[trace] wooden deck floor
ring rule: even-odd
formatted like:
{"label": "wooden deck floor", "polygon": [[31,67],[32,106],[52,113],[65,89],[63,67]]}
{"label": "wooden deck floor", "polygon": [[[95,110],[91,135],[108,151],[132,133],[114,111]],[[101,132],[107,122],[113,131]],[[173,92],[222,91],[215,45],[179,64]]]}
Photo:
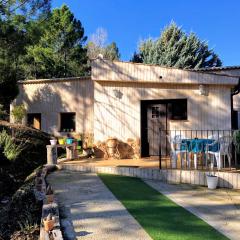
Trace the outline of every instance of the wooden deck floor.
{"label": "wooden deck floor", "polygon": [[159,168],[159,162],[158,157],[151,157],[151,158],[131,159],[109,159],[93,158],[95,159],[90,158],[86,159],[87,158],[80,158],[75,160],[65,161],[64,160],[63,164],[68,164],[68,163],[80,165],[100,166],[122,167],[128,167],[149,168]]}
{"label": "wooden deck floor", "polygon": [[[159,168],[159,158],[157,157],[151,157],[136,159],[111,159],[91,158],[82,158],[81,156],[81,158],[73,160],[62,161],[61,164],[67,164],[91,166],[102,166],[107,167],[105,166],[114,167],[125,167],[146,168]],[[171,169],[171,167],[170,158],[164,157],[162,160],[161,165],[162,169]],[[240,170],[236,170],[235,168],[225,168],[220,171],[229,172],[240,172]],[[200,164],[197,170],[200,171],[210,171],[204,167]],[[180,162],[179,160],[177,168],[181,170]],[[184,167],[181,168],[188,170],[188,167],[187,169],[185,165]],[[193,166],[192,169],[190,170],[193,170]],[[217,171],[217,169],[214,170]]]}

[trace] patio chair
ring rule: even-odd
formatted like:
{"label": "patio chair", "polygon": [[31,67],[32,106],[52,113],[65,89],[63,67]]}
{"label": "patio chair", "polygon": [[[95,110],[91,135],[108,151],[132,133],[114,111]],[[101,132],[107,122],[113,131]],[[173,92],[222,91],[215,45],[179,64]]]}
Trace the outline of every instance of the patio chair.
{"label": "patio chair", "polygon": [[220,134],[214,133],[213,135],[209,135],[208,138],[209,139],[216,140],[216,141],[221,137],[223,136]]}
{"label": "patio chair", "polygon": [[169,142],[171,149],[170,155],[172,168],[177,168],[177,164],[178,154],[180,154],[181,162],[181,167],[183,164],[183,154],[186,154],[186,159],[188,167],[190,163],[189,160],[189,154],[187,146],[188,145],[184,143],[183,144],[182,139],[185,139],[180,135],[176,135],[172,137],[168,135],[167,134],[167,138]]}
{"label": "patio chair", "polygon": [[[211,144],[209,144],[206,146],[206,150],[207,154],[209,154],[213,156],[216,161],[217,167],[219,171],[223,166],[223,162],[224,162],[224,166],[225,168],[225,164],[226,156],[227,156],[229,167],[231,164],[231,153],[230,149],[232,141],[233,140],[231,136],[221,136],[223,137],[219,137],[219,139],[215,141]],[[215,146],[217,146],[216,152],[213,148]],[[214,162],[211,164],[213,164],[212,167],[214,166]]]}

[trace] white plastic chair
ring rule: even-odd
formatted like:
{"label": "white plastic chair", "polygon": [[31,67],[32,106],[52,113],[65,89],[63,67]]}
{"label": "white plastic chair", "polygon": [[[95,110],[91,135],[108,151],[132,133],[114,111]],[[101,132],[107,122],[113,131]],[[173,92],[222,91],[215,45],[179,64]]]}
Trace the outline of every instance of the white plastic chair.
{"label": "white plastic chair", "polygon": [[[215,141],[211,144],[208,144],[207,147],[207,154],[209,154],[216,158],[215,159],[217,164],[218,171],[219,170],[223,167],[223,160],[224,162],[224,167],[225,165],[225,157],[227,156],[229,167],[231,164],[231,155],[230,148],[232,141],[232,137],[230,136],[221,136],[223,137],[219,137],[219,139]],[[219,148],[218,151],[209,151],[209,147],[214,146],[212,145],[219,144]],[[214,163],[212,166],[213,167]]]}
{"label": "white plastic chair", "polygon": [[[176,135],[172,137],[168,135],[167,134],[167,138],[169,142],[171,149],[170,157],[171,159],[172,168],[176,168],[177,166],[178,153],[179,155],[180,153],[181,161],[181,165],[183,165],[182,158],[183,160],[183,154],[186,154],[186,158],[188,166],[189,166],[190,162],[189,161],[189,153],[187,149],[187,144],[184,144],[182,141],[182,139],[185,139],[180,135]],[[184,148],[186,149],[182,149],[182,146],[186,147]]]}
{"label": "white plastic chair", "polygon": [[220,134],[214,133],[213,135],[209,135],[208,138],[209,139],[215,140],[216,141],[223,136]]}

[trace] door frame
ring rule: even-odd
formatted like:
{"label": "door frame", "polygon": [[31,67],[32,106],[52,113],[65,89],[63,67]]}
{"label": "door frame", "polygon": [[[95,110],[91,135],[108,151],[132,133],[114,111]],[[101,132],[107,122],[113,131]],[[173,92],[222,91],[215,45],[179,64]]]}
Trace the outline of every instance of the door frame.
{"label": "door frame", "polygon": [[148,126],[147,128],[148,121],[147,110],[150,105],[159,104],[166,104],[166,130],[168,130],[168,104],[171,99],[157,99],[155,100],[140,100],[140,128],[141,146],[141,157],[150,157],[149,152],[148,133]]}

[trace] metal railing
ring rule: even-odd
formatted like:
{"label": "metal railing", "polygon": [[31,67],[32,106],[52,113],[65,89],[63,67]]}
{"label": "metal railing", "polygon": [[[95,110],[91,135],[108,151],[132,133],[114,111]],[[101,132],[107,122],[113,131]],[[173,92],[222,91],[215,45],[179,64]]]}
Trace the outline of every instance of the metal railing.
{"label": "metal railing", "polygon": [[[159,169],[189,169],[213,171],[214,170],[228,170],[239,169],[240,165],[240,131],[236,130],[167,130],[159,129],[158,142],[158,153],[155,149],[155,151],[159,157]],[[151,148],[151,142],[151,138],[149,141],[149,151]]]}

